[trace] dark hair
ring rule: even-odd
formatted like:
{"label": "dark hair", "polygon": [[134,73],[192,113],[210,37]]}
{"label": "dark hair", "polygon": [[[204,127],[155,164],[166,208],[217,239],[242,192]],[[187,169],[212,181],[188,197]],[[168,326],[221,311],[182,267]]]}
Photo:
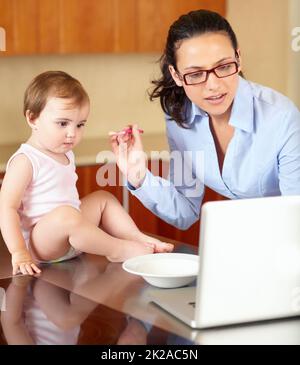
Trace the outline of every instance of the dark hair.
{"label": "dark hair", "polygon": [[169,30],[165,49],[163,54],[159,59],[162,76],[160,79],[151,81],[155,88],[149,94],[151,102],[156,98],[160,98],[160,103],[163,111],[181,127],[187,128],[186,123],[185,108],[187,97],[183,88],[177,86],[172,77],[169,70],[169,65],[173,65],[176,70],[176,51],[179,47],[182,40],[206,33],[213,32],[222,32],[227,34],[230,39],[234,49],[237,55],[238,42],[235,34],[227,20],[218,13],[201,9],[202,10],[192,11],[187,14],[182,16],[172,24]]}
{"label": "dark hair", "polygon": [[72,104],[75,106],[80,106],[89,101],[88,95],[79,81],[63,71],[47,71],[36,76],[30,83],[25,92],[23,110],[25,116],[28,109],[31,112],[34,119],[38,117],[45,106],[49,97],[67,98],[72,100]]}

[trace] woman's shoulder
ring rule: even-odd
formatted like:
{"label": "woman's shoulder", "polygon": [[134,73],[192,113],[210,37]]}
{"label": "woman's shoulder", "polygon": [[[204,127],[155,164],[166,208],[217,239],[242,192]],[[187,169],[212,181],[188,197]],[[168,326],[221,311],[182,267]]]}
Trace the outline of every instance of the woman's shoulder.
{"label": "woman's shoulder", "polygon": [[247,81],[252,91],[254,99],[257,102],[268,106],[268,104],[271,108],[284,110],[297,108],[291,99],[282,93],[270,87],[251,81]]}
{"label": "woman's shoulder", "polygon": [[[271,127],[273,131],[277,130],[279,134],[283,131],[289,130],[293,131],[300,130],[300,112],[299,110],[292,100],[283,94],[269,87],[248,81],[249,84],[252,90],[253,96],[253,104],[256,122],[257,126],[261,125],[263,129]],[[274,129],[274,125],[278,126]]]}

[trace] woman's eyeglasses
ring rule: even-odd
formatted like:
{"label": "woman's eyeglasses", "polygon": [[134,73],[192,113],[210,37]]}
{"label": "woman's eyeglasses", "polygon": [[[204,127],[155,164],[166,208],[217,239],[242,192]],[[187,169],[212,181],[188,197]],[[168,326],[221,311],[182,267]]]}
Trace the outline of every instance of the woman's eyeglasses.
{"label": "woman's eyeglasses", "polygon": [[185,84],[188,85],[193,85],[200,84],[206,82],[210,73],[214,73],[218,78],[224,78],[232,75],[237,73],[238,71],[239,64],[235,61],[227,63],[226,63],[208,70],[201,70],[195,71],[181,75],[177,73],[179,77],[182,81],[183,78]]}

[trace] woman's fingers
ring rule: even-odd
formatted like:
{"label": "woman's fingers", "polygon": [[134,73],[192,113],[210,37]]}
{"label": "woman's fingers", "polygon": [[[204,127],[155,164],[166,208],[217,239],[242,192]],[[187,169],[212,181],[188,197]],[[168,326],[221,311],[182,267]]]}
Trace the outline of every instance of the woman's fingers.
{"label": "woman's fingers", "polygon": [[139,129],[137,124],[134,124],[132,127],[132,134],[134,138],[135,142],[135,145],[138,149],[143,150],[142,141]]}
{"label": "woman's fingers", "polygon": [[[115,134],[110,136],[110,141],[113,152],[117,155],[118,155],[119,146],[124,143],[129,144],[132,139],[130,135],[125,134],[123,135]],[[110,133],[112,133],[111,131]]]}
{"label": "woman's fingers", "polygon": [[119,141],[122,141],[123,143],[127,143],[131,141],[132,139],[132,135],[125,132],[125,134],[123,135],[118,136]]}
{"label": "woman's fingers", "polygon": [[110,141],[113,152],[117,157],[118,155],[118,147],[119,145],[118,140],[116,135],[110,137]]}
{"label": "woman's fingers", "polygon": [[125,142],[121,142],[120,144],[119,142],[118,151],[118,155],[121,161],[127,161],[128,147],[126,143]]}
{"label": "woman's fingers", "polygon": [[133,125],[129,124],[120,131],[111,131],[107,134],[109,135],[111,139],[111,143],[115,144],[116,145],[123,143],[127,143],[128,144],[132,142],[134,143],[132,144],[138,143],[138,148],[142,147],[140,134],[143,133],[143,130],[138,128],[138,125],[136,124]]}

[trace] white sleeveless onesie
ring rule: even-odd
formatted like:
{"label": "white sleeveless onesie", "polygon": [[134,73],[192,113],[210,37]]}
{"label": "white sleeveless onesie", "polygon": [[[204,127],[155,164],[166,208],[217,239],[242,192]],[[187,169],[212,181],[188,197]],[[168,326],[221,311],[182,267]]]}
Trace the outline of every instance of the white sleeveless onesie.
{"label": "white sleeveless onesie", "polygon": [[[75,162],[74,155],[72,151],[67,152],[66,155],[69,161],[69,165],[64,165],[32,146],[26,143],[21,145],[19,149],[11,156],[7,164],[7,168],[14,157],[20,154],[25,154],[30,161],[32,165],[33,174],[31,183],[26,190],[22,200],[21,205],[18,211],[20,218],[22,232],[28,249],[29,243],[30,233],[35,224],[45,215],[57,207],[64,205],[68,205],[80,210],[80,202],[76,184],[78,177],[75,171]],[[61,261],[78,255],[80,252],[72,248],[64,257],[53,261]]]}

